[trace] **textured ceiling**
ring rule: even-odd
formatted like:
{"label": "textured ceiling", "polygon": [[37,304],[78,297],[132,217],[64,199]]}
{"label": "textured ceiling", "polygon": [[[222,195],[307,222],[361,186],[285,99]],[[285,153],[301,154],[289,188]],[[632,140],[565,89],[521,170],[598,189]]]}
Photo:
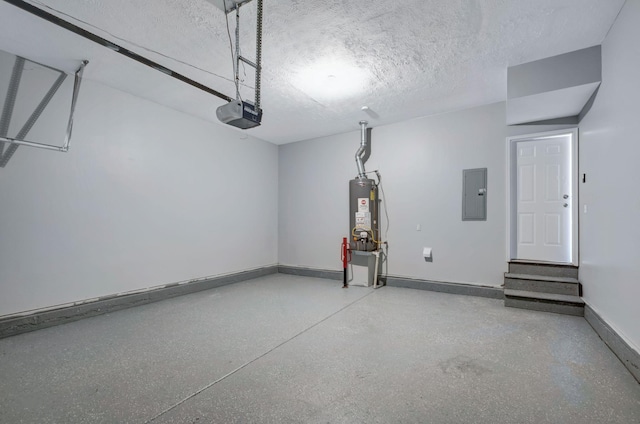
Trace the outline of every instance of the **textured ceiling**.
{"label": "textured ceiling", "polygon": [[[397,2],[386,0],[264,0],[264,20],[262,104],[264,112],[263,125],[248,131],[254,136],[278,144],[357,130],[359,120],[366,119],[374,126],[496,102],[506,99],[506,67],[602,43],[625,0],[408,0]],[[224,13],[205,0],[31,0],[33,4],[234,98],[232,65]],[[217,123],[214,109],[225,102],[130,60],[0,1],[0,49],[71,71],[81,58],[90,60],[84,77]],[[254,60],[255,0],[242,8],[241,41],[243,55]],[[241,95],[252,99],[253,75],[249,66],[241,73],[245,80]],[[230,15],[232,36],[235,18]]]}

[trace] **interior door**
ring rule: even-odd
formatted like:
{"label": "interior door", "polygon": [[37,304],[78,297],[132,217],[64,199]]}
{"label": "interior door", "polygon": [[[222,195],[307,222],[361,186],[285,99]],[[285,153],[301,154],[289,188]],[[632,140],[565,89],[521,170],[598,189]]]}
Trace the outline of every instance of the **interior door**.
{"label": "interior door", "polygon": [[517,234],[516,259],[562,263],[572,263],[573,217],[572,145],[572,133],[545,137],[533,138],[516,142],[516,209],[516,224]]}

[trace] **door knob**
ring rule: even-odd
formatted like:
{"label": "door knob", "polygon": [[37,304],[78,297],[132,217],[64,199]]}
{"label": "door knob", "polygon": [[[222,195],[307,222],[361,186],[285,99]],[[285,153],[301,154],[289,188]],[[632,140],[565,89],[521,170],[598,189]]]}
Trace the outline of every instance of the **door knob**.
{"label": "door knob", "polygon": [[564,206],[563,207],[567,208],[568,206],[568,204],[566,203],[562,205]]}
{"label": "door knob", "polygon": [[562,197],[565,199],[568,199],[569,197],[570,196],[566,194]]}

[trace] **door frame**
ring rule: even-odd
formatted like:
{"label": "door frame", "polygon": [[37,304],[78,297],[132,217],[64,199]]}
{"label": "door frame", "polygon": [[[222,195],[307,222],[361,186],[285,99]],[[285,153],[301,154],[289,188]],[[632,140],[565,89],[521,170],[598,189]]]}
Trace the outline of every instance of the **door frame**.
{"label": "door frame", "polygon": [[579,263],[579,208],[578,175],[579,171],[578,164],[578,126],[573,128],[512,136],[506,137],[507,161],[507,177],[506,216],[507,227],[506,248],[507,262],[514,260],[517,252],[517,222],[516,218],[517,208],[517,174],[516,169],[517,155],[516,144],[520,141],[531,141],[537,138],[551,137],[560,135],[571,134],[571,180],[572,194],[571,198],[572,214],[571,218],[572,224],[571,257],[571,264],[577,266]]}

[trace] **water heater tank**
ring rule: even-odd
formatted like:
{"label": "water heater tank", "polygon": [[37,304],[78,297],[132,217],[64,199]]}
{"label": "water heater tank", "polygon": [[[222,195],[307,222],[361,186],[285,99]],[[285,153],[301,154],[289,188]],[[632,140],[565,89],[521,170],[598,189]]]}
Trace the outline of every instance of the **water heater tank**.
{"label": "water heater tank", "polygon": [[380,240],[379,227],[379,206],[378,187],[373,179],[357,178],[349,181],[349,196],[350,224],[349,233],[351,236],[351,249],[361,251],[374,251],[378,249]]}

